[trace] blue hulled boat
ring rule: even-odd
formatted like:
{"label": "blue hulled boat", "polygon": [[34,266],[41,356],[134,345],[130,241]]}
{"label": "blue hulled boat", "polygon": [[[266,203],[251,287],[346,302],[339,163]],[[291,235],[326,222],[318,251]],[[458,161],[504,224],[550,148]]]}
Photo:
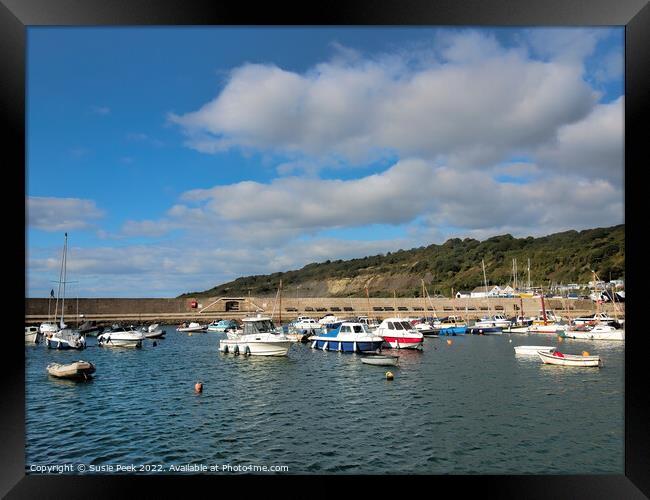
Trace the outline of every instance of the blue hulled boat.
{"label": "blue hulled boat", "polygon": [[374,352],[381,349],[384,340],[382,337],[372,334],[366,325],[362,323],[352,322],[343,322],[339,327],[320,335],[311,337],[311,348],[343,352]]}
{"label": "blue hulled boat", "polygon": [[448,327],[444,327],[435,331],[440,336],[449,336],[464,335],[467,330],[467,326],[452,326]]}

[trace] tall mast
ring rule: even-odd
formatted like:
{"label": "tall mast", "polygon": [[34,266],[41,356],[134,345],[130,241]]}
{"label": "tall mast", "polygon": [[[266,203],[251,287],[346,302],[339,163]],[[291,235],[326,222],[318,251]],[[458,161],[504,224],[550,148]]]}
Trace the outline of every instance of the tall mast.
{"label": "tall mast", "polygon": [[488,293],[486,275],[484,261],[482,258],[482,264],[484,279],[484,283],[486,298],[488,306],[488,311],[491,316],[491,308]]}
{"label": "tall mast", "polygon": [[282,324],[281,316],[282,304],[282,280],[280,280],[279,291],[279,321],[280,327]]}
{"label": "tall mast", "polygon": [[547,319],[545,307],[544,296],[543,289],[542,287],[541,295],[541,299],[542,311],[543,315],[544,325],[547,325]]}
{"label": "tall mast", "polygon": [[61,320],[60,324],[62,329],[64,326],[64,320],[65,298],[65,288],[67,272],[67,233],[65,233],[64,249],[63,256],[62,268],[63,276],[63,292],[62,301]]}
{"label": "tall mast", "polygon": [[365,290],[367,299],[368,311],[368,320],[370,323],[370,306],[369,295],[368,286],[367,284],[364,286]]}
{"label": "tall mast", "polygon": [[531,284],[530,275],[530,260],[528,257],[528,265],[527,269],[528,273],[528,284],[527,282],[528,291],[530,291]]}

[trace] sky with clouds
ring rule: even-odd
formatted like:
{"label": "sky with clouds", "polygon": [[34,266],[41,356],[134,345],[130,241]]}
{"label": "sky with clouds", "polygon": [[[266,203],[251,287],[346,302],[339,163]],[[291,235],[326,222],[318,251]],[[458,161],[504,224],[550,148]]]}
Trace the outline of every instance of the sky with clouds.
{"label": "sky with clouds", "polygon": [[241,276],[296,269],[311,262],[358,257],[443,242],[451,237],[483,239],[506,232],[518,237],[623,224],[624,28],[260,28],[192,27],[186,28],[28,27],[27,46],[26,282],[28,297],[47,297],[58,279],[64,235],[69,233],[68,274],[70,295],[84,297],[167,297],[205,289]]}

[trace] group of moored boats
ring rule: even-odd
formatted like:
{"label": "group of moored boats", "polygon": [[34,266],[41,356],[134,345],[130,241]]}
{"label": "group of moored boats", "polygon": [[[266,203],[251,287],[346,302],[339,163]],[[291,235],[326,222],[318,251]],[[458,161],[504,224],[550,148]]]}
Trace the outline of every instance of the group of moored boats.
{"label": "group of moored boats", "polygon": [[[86,335],[97,335],[97,345],[101,347],[126,347],[137,348],[142,346],[143,340],[164,338],[166,332],[159,324],[137,327],[131,326],[126,328],[116,324],[102,329],[94,324],[92,329],[82,326],[73,330],[62,322],[58,329],[56,323],[44,323],[39,326],[25,326],[25,344],[37,344],[44,343],[48,349],[61,350],[82,350],[86,348]],[[79,360],[68,364],[50,363],[46,369],[49,375],[58,378],[77,380],[88,380],[96,369],[94,364],[88,361]]]}

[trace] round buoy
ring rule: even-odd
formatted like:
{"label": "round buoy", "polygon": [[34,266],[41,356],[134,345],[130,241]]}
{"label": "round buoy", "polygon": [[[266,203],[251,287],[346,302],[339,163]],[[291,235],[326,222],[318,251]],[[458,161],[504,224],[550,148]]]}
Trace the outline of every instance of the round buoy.
{"label": "round buoy", "polygon": [[450,339],[448,339],[447,342],[448,345],[452,345],[453,341]]}
{"label": "round buoy", "polygon": [[192,334],[191,331],[190,333],[189,331],[188,336],[190,336],[191,338]]}
{"label": "round buoy", "polygon": [[509,339],[509,343],[512,343],[512,339]]}
{"label": "round buoy", "polygon": [[582,356],[588,356],[591,354],[587,351],[583,351],[582,354]]}
{"label": "round buoy", "polygon": [[385,375],[387,380],[393,380],[394,376],[392,372],[388,371],[387,371]]}
{"label": "round buoy", "polygon": [[201,393],[203,388],[203,384],[201,382],[197,382],[194,387],[195,388],[195,392],[200,393]]}
{"label": "round buoy", "polygon": [[157,342],[155,340],[152,345],[154,346],[152,347],[156,347],[157,346]]}

